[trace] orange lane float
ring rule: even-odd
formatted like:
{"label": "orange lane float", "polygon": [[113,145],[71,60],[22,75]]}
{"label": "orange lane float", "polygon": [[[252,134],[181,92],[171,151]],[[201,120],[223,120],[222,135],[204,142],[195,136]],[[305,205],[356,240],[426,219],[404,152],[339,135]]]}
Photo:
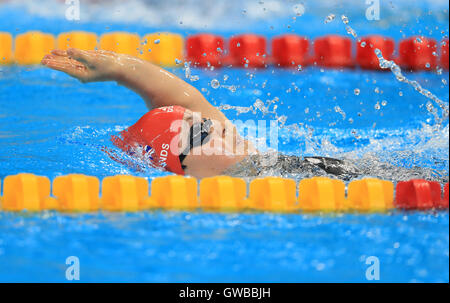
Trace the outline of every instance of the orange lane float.
{"label": "orange lane float", "polygon": [[307,65],[309,58],[309,41],[307,38],[292,34],[289,34],[276,37],[272,39],[272,61],[274,65],[282,67],[294,67],[303,66]]}
{"label": "orange lane float", "polygon": [[180,64],[184,59],[184,40],[182,36],[178,34],[171,33],[165,32],[155,33],[149,34],[143,37],[142,42],[142,50],[139,57],[143,59],[164,67],[174,67]]}
{"label": "orange lane float", "polygon": [[197,35],[189,36],[186,41],[186,51],[187,61],[190,61],[191,66],[208,67],[210,66],[219,67],[222,65],[222,61],[224,52],[224,39],[219,36],[211,34],[199,34]]}
{"label": "orange lane float", "polygon": [[299,198],[298,198],[300,209],[304,211],[321,211],[325,212],[338,211],[343,211],[348,208],[345,196],[345,185],[343,181],[322,177],[315,177],[301,180],[299,184]]}
{"label": "orange lane float", "polygon": [[57,40],[57,47],[60,49],[66,50],[69,48],[76,48],[84,50],[94,50],[97,46],[98,42],[98,38],[96,34],[88,32],[80,31],[73,31],[59,34]]}
{"label": "orange lane float", "polygon": [[354,66],[354,62],[352,56],[352,41],[350,38],[336,35],[327,36],[315,39],[314,44],[314,61],[317,65],[330,68],[341,68],[350,67]]}
{"label": "orange lane float", "polygon": [[140,55],[140,37],[136,34],[129,33],[125,32],[113,32],[107,33],[102,35],[100,39],[100,49],[105,50],[112,51],[118,53],[130,55],[137,57]]}
{"label": "orange lane float", "polygon": [[[224,176],[205,178],[200,181],[200,195],[198,196],[197,180],[195,178],[172,175],[153,179],[151,186],[151,196],[148,195],[149,183],[145,178],[123,175],[105,177],[102,182],[102,196],[99,198],[99,181],[96,177],[77,174],[73,174],[56,177],[51,184],[49,178],[30,174],[19,174],[5,177],[3,184],[3,195],[0,199],[0,209],[6,211],[32,211],[55,210],[66,212],[88,212],[101,210],[110,211],[137,211],[151,209],[176,210],[191,210],[202,209],[210,211],[245,211],[249,210],[284,213],[289,212],[344,212],[351,211],[364,212],[385,212],[393,209],[430,210],[438,210],[449,209],[449,183],[444,184],[444,196],[441,196],[441,186],[438,182],[414,179],[397,183],[394,203],[394,184],[388,181],[371,178],[351,181],[348,185],[347,198],[345,196],[345,185],[343,181],[324,177],[315,177],[301,180],[298,185],[298,198],[296,194],[296,180],[277,177],[267,177],[255,179],[250,182],[248,196],[246,183],[243,179]],[[49,196],[51,185],[53,196]]]}
{"label": "orange lane float", "polygon": [[56,177],[53,182],[52,191],[53,189],[53,195],[56,199],[58,204],[58,210],[63,211],[73,211],[80,212],[97,211],[99,208],[99,190],[100,184],[99,180],[95,177],[78,174],[72,174],[70,175]]}
{"label": "orange lane float", "polygon": [[101,203],[103,209],[113,211],[136,211],[150,207],[151,202],[149,201],[148,192],[148,181],[144,178],[125,175],[117,175],[110,177],[104,177],[102,184],[102,196]]}
{"label": "orange lane float", "polygon": [[39,64],[44,56],[50,52],[51,50],[55,48],[55,39],[53,35],[36,31],[26,32],[26,33],[17,35],[15,39],[15,47],[14,54],[15,62],[22,65],[30,65]]}
{"label": "orange lane float", "polygon": [[30,211],[40,211],[54,207],[53,201],[49,200],[50,194],[50,180],[46,177],[25,173],[20,173],[22,174],[7,176],[4,180],[3,188],[2,207],[3,210],[12,211],[21,211],[25,210]]}
{"label": "orange lane float", "polygon": [[247,197],[247,186],[244,180],[239,178],[235,178],[228,176],[217,176],[215,177],[205,178],[200,181],[200,204],[203,209],[212,210],[232,211],[245,209],[247,206],[246,195]]}
{"label": "orange lane float", "polygon": [[387,181],[374,178],[367,178],[360,180],[356,180],[349,183],[348,188],[348,195],[347,199],[348,207],[356,211],[369,212],[375,212],[391,210],[394,206],[393,202],[394,200],[394,186],[392,182]]}
{"label": "orange lane float", "polygon": [[294,180],[277,177],[267,177],[255,179],[250,183],[248,204],[251,209],[266,211],[281,212],[291,212],[299,209],[296,196],[296,183]]}
{"label": "orange lane float", "polygon": [[3,64],[8,64],[12,63],[13,59],[13,53],[12,51],[13,47],[13,39],[11,34],[9,33],[4,32],[0,32],[0,65]]}
{"label": "orange lane float", "polygon": [[370,69],[381,70],[379,63],[378,57],[375,53],[375,49],[379,49],[382,53],[384,59],[388,60],[392,60],[395,47],[395,43],[393,39],[377,35],[373,35],[362,38],[357,44],[356,53],[356,61],[360,67],[366,69]]}
{"label": "orange lane float", "polygon": [[197,180],[194,178],[177,175],[156,178],[152,181],[151,188],[151,202],[152,207],[165,209],[180,210],[191,210],[199,207],[197,193]]}

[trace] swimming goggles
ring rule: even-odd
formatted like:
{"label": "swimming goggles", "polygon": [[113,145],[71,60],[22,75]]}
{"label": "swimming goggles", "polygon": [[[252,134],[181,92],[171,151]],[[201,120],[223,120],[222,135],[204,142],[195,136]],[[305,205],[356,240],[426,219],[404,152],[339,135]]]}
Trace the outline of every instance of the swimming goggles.
{"label": "swimming goggles", "polygon": [[[180,162],[181,164],[185,158],[189,153],[192,148],[203,145],[209,141],[211,137],[209,136],[212,125],[212,121],[203,117],[202,122],[193,124],[190,128],[189,135],[189,144],[179,156]],[[183,164],[182,166],[183,170],[185,167]]]}

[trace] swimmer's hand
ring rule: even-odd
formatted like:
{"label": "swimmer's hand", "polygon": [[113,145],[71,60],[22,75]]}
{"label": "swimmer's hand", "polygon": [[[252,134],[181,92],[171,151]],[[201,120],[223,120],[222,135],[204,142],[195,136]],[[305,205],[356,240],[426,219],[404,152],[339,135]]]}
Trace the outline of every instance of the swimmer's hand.
{"label": "swimmer's hand", "polygon": [[46,66],[52,69],[64,72],[84,83],[90,82],[115,80],[117,71],[117,62],[120,55],[113,52],[98,50],[87,51],[71,48],[66,51],[57,49],[52,51],[42,59],[41,63]]}

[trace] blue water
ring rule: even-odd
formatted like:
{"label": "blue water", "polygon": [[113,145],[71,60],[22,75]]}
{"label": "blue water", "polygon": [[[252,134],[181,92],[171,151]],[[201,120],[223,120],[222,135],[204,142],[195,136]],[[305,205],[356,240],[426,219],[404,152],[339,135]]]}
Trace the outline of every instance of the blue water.
{"label": "blue water", "polygon": [[66,257],[78,256],[80,264],[80,282],[94,281],[207,282],[300,282],[317,281],[366,282],[366,258],[373,255],[380,259],[380,282],[401,281],[406,282],[433,281],[448,282],[448,229],[449,225],[448,214],[347,215],[334,217],[296,215],[252,214],[212,214],[161,212],[149,213],[144,212],[135,214],[55,215],[29,215],[0,214],[0,281],[65,281]]}
{"label": "blue water", "polygon": [[[448,212],[321,216],[322,215],[226,214],[160,212],[141,212],[132,214],[58,214],[0,213],[0,281],[65,281],[66,257],[76,256],[80,259],[81,281],[157,281],[184,282],[231,281],[248,282],[315,281],[345,281],[366,282],[366,257],[375,255],[380,261],[380,282],[449,282],[449,219]],[[214,104],[252,108],[246,113],[239,114],[235,109],[223,110],[229,119],[281,119],[279,151],[299,155],[324,155],[348,158],[372,169],[373,175],[396,181],[418,177],[448,182],[449,158],[448,120],[437,127],[435,117],[426,110],[427,99],[406,84],[397,82],[391,73],[354,70],[334,70],[306,67],[301,72],[269,68],[265,70],[219,69],[212,71],[193,69],[192,73],[201,79],[192,83]],[[146,112],[145,105],[137,95],[113,83],[82,84],[60,73],[37,67],[0,67],[0,178],[22,172],[30,172],[52,178],[61,174],[80,173],[102,177],[117,174],[132,174],[152,178],[169,174],[151,169],[140,173],[113,161],[100,150],[105,146],[112,148],[109,137],[132,124]],[[58,16],[41,16],[23,12],[20,7],[0,6],[0,30],[26,31],[32,29],[54,32],[57,24],[62,31],[80,28],[100,33],[119,29],[144,33],[157,29],[171,29],[186,34],[200,29],[176,26],[177,22],[167,25],[150,25],[139,22],[124,24],[91,20],[75,24],[60,20]],[[391,16],[390,24],[364,22],[359,11],[349,13],[352,24],[362,34],[372,32],[387,34],[397,39],[404,35],[424,33],[439,40],[448,33],[448,3],[436,9],[428,0],[412,8],[408,20],[400,22]],[[323,26],[323,18],[332,11],[339,17],[339,10],[323,11],[318,9],[291,24],[291,16],[254,22],[256,32],[269,36],[285,31],[288,23],[295,32],[313,37],[327,33],[346,33],[339,21]],[[449,105],[448,71],[441,74],[434,72],[405,73]],[[265,103],[278,98],[266,115],[254,106],[258,99]],[[243,30],[216,26],[206,30],[227,34]],[[213,79],[219,80],[221,87],[214,90],[209,83]],[[404,169],[384,169],[380,162]],[[173,69],[174,73],[184,78],[183,69]],[[418,175],[412,172],[418,167]]]}

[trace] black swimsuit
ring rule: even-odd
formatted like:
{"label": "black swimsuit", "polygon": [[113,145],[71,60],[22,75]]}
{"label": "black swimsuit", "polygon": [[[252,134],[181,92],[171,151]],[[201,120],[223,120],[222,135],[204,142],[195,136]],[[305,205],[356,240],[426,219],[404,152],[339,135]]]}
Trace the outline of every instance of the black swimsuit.
{"label": "black swimsuit", "polygon": [[271,154],[252,155],[225,171],[223,174],[238,177],[253,177],[275,175],[281,176],[300,175],[304,177],[323,176],[332,175],[344,180],[348,180],[357,177],[359,173],[358,169],[352,164],[347,161],[325,157],[305,157],[303,158],[296,156],[269,153]]}

